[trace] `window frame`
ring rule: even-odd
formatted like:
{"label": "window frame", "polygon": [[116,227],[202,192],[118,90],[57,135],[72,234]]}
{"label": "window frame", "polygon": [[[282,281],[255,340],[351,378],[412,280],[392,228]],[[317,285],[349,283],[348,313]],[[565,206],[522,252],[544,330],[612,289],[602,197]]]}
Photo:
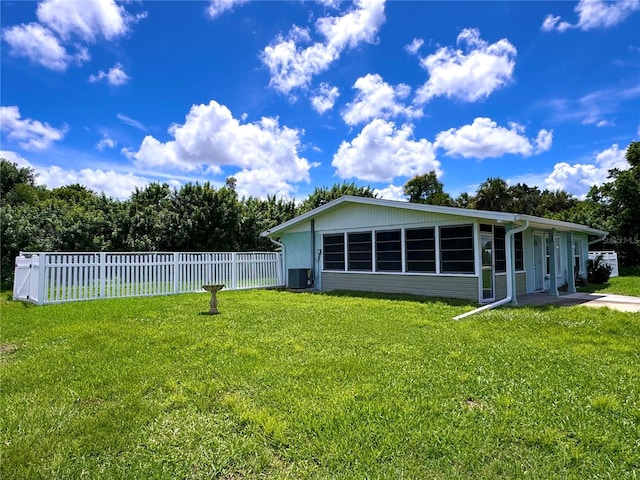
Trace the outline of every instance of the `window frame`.
{"label": "window frame", "polygon": [[[323,234],[323,271],[338,272],[346,270],[346,257],[345,253],[346,249],[345,236],[345,232],[341,233],[327,233]],[[327,252],[327,245],[326,240],[328,237],[332,237],[336,238],[341,237],[343,242],[337,242],[331,245],[341,245],[341,250],[334,252]],[[342,260],[334,260],[330,263],[342,263],[342,268],[327,268],[327,255],[338,255]]]}
{"label": "window frame", "polygon": [[[375,230],[375,272],[390,272],[401,273],[403,264],[402,239],[403,236],[402,229],[391,229],[387,230]],[[379,237],[387,234],[397,234],[397,239],[385,240],[381,240]],[[398,249],[391,249],[387,250],[379,248],[383,245],[391,246],[393,244],[397,244]],[[380,268],[381,263],[388,264],[397,264],[397,268]],[[381,260],[381,257],[397,254],[397,258],[389,260],[387,259]]]}
{"label": "window frame", "polygon": [[[439,261],[441,274],[458,275],[477,275],[476,270],[476,235],[473,224],[461,224],[457,225],[443,225],[439,226]],[[471,252],[471,259],[460,259],[450,260],[445,258],[449,252]],[[454,229],[469,229],[470,235],[448,237],[442,234],[446,231]],[[472,268],[469,270],[450,270],[444,267],[455,263],[462,264],[467,264]],[[456,248],[443,248],[443,242],[452,242]],[[458,245],[461,243],[469,243],[469,246],[461,247]]]}
{"label": "window frame", "polygon": [[[360,272],[373,272],[374,261],[373,256],[373,233],[372,229],[367,231],[359,231],[347,232],[346,251],[347,271]],[[357,236],[368,236],[368,240],[353,240],[351,239]],[[364,249],[359,250],[351,247],[357,245],[366,246],[368,244],[368,250]],[[362,264],[369,264],[368,268],[356,268],[353,264]],[[361,256],[361,258],[356,257]]]}
{"label": "window frame", "polygon": [[[405,270],[407,273],[432,274],[438,274],[438,258],[439,254],[437,246],[437,230],[435,226],[426,227],[405,228],[405,240],[404,244],[405,252]],[[416,252],[433,252],[433,259],[412,259],[410,253],[414,253]],[[426,237],[418,238],[409,238],[408,232],[417,232],[420,231],[429,231],[433,234],[431,239]],[[409,242],[422,242],[420,241],[431,242],[433,247],[434,248],[408,248]],[[433,264],[433,269],[426,270],[410,268],[410,264],[416,264],[414,263],[428,264],[426,263]]]}

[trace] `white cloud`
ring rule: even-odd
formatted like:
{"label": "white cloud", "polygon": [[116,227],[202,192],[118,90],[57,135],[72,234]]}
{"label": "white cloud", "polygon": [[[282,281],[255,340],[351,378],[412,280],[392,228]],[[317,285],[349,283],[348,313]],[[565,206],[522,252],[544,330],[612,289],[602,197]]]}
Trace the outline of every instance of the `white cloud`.
{"label": "white cloud", "polygon": [[100,140],[96,146],[96,147],[99,151],[103,151],[107,148],[112,149],[116,147],[117,143],[116,141],[112,139],[106,134],[104,134],[102,139]]}
{"label": "white cloud", "polygon": [[553,172],[545,179],[546,188],[553,191],[559,190],[563,190],[582,197],[587,193],[592,185],[600,184],[607,177],[602,178],[602,172],[595,165],[587,164],[577,164],[571,165],[565,162],[555,164]]}
{"label": "white cloud", "polygon": [[104,192],[105,195],[121,199],[128,198],[136,187],[141,188],[150,183],[148,179],[128,173],[124,173],[113,170],[106,170],[85,168],[78,170],[63,169],[55,165],[44,168],[34,168],[38,174],[38,182],[45,185],[50,189],[73,184],[80,184],[91,190],[98,192]]}
{"label": "white cloud", "polygon": [[312,106],[318,113],[322,114],[333,108],[335,102],[340,94],[338,89],[336,86],[332,86],[322,81],[319,88],[311,97]]}
{"label": "white cloud", "polygon": [[413,55],[417,55],[418,52],[424,43],[424,39],[414,38],[412,42],[404,47],[407,52]]}
{"label": "white cloud", "polygon": [[640,9],[640,0],[619,0],[614,2],[606,0],[580,0],[574,10],[579,16],[578,22],[575,25],[565,21],[560,22],[560,16],[547,15],[542,25],[542,30],[547,31],[557,30],[562,32],[571,28],[575,28],[586,31],[596,28],[609,28],[621,23],[625,20],[635,11]]}
{"label": "white cloud", "polygon": [[226,11],[232,10],[235,5],[241,5],[248,0],[210,0],[210,4],[207,10],[208,15],[212,18],[216,18],[217,17]]}
{"label": "white cloud", "polygon": [[615,124],[612,120],[600,119],[595,115],[591,115],[587,116],[582,122],[582,124],[587,125],[594,125],[599,128],[606,126],[614,126]]}
{"label": "white cloud", "polygon": [[640,84],[627,84],[594,91],[575,99],[569,98],[558,98],[539,103],[541,107],[547,115],[551,111],[553,121],[579,121],[585,124],[594,124],[598,126],[608,126],[614,124],[613,120],[607,120],[607,117],[614,117],[628,101],[640,98]]}
{"label": "white cloud", "polygon": [[595,160],[597,165],[602,169],[607,170],[614,169],[625,170],[631,167],[626,159],[626,150],[620,150],[617,144],[613,144],[610,148],[603,151],[597,154]]}
{"label": "white cloud", "polygon": [[20,147],[29,150],[41,150],[46,149],[51,146],[54,141],[61,140],[67,132],[67,126],[59,129],[52,127],[47,123],[43,123],[39,121],[25,118],[21,118],[18,106],[10,106],[8,107],[0,107],[0,130],[6,131],[9,139],[13,141],[17,141]]}
{"label": "white cloud", "polygon": [[98,74],[89,76],[89,81],[92,83],[98,82],[105,79],[111,85],[115,86],[119,86],[124,84],[131,79],[124,71],[123,67],[120,63],[116,63],[106,74],[104,71],[99,71]]}
{"label": "white cloud", "polygon": [[54,34],[48,29],[37,23],[30,23],[28,24],[18,25],[6,28],[2,32],[2,37],[10,46],[10,52],[13,56],[22,57],[26,57],[32,61],[52,70],[63,71],[72,63],[81,63],[89,60],[89,55],[87,49],[82,47],[78,47],[76,53],[70,54],[64,46],[62,46]]}
{"label": "white cloud", "polygon": [[537,138],[532,142],[533,148],[533,154],[536,155],[544,152],[550,150],[552,145],[553,137],[553,131],[551,130],[541,129],[538,133]]}
{"label": "white cloud", "polygon": [[[299,47],[297,43],[310,40],[307,30],[295,26],[286,38],[280,36],[262,52],[262,60],[271,73],[270,85],[282,93],[288,94],[294,89],[308,86],[313,76],[328,69],[331,64],[338,59],[344,50],[355,47],[364,42],[375,43],[379,27],[384,21],[384,0],[356,0],[354,8],[344,15],[337,17],[324,17],[317,20],[315,26],[317,31],[325,37],[325,42],[317,42],[306,48]],[[301,34],[306,32],[306,36]]]}
{"label": "white cloud", "polygon": [[548,15],[543,22],[541,29],[544,31],[551,31],[555,29],[559,31],[563,32],[572,27],[572,25],[565,21],[560,22],[560,17],[558,16]]}
{"label": "white cloud", "polygon": [[508,128],[498,126],[496,122],[487,117],[477,117],[471,125],[466,125],[457,129],[453,128],[439,133],[434,143],[435,147],[444,149],[449,156],[461,156],[465,158],[472,158],[483,159],[493,157],[500,157],[506,154],[517,154],[528,156],[549,150],[552,143],[552,131],[541,129],[535,139],[528,139],[524,134],[525,127],[515,123],[511,123]]}
{"label": "white cloud", "polygon": [[208,105],[194,105],[187,115],[184,124],[173,124],[168,130],[175,140],[161,142],[151,136],[145,136],[138,151],[123,150],[125,154],[139,165],[157,168],[177,169],[190,171],[203,170],[216,174],[222,173],[222,166],[236,167],[240,169],[234,176],[238,181],[238,190],[251,192],[255,185],[254,196],[260,193],[273,193],[275,189],[292,192],[296,182],[310,182],[309,171],[314,165],[299,156],[301,131],[279,126],[277,118],[264,117],[258,122],[241,124],[226,107],[212,100]]}
{"label": "white cloud", "polygon": [[555,165],[553,171],[545,180],[546,188],[553,190],[564,190],[569,192],[582,198],[586,195],[591,187],[595,185],[601,185],[607,181],[608,171],[615,168],[622,170],[628,169],[629,165],[625,157],[625,151],[619,149],[618,144],[614,144],[609,148],[596,154],[593,163],[577,163],[572,165],[566,162],[562,162]]}
{"label": "white cloud", "polygon": [[342,0],[317,0],[317,4],[318,3],[328,8],[331,8],[338,9]]}
{"label": "white cloud", "polygon": [[380,198],[391,200],[405,201],[408,199],[404,193],[404,187],[391,184],[386,187],[379,189],[374,189],[373,192]]}
{"label": "white cloud", "polygon": [[43,185],[50,189],[56,188],[73,184],[80,184],[96,192],[103,192],[108,196],[121,199],[128,198],[136,187],[141,188],[151,182],[146,178],[129,173],[118,172],[112,169],[106,170],[85,168],[80,170],[64,169],[55,165],[45,167],[34,165],[22,156],[12,151],[0,151],[0,157],[4,158],[10,162],[16,163],[19,167],[32,169],[36,175],[35,179],[36,184]]}
{"label": "white cloud", "polygon": [[411,125],[403,125],[400,129],[396,128],[394,123],[380,119],[375,119],[363,128],[359,135],[350,142],[343,141],[333,159],[332,163],[341,179],[356,178],[363,180],[379,182],[391,181],[396,177],[410,177],[434,170],[440,175],[440,162],[436,160],[433,146],[427,139],[413,140],[413,129]]}
{"label": "white cloud", "polygon": [[135,22],[136,18],[131,16],[123,7],[116,4],[114,0],[88,1],[50,0],[44,0],[37,6],[37,17],[41,23],[47,25],[50,29],[58,34],[61,39],[68,40],[74,35],[86,42],[93,43],[99,37],[110,40],[128,33],[130,23]]}
{"label": "white cloud", "polygon": [[384,11],[385,0],[357,0],[355,3],[356,7],[342,17],[324,17],[317,20],[316,27],[319,32],[324,35],[327,41],[327,45],[340,51],[347,48],[354,48],[363,42],[372,43],[376,42],[376,36],[379,28],[385,20]]}
{"label": "white cloud", "polygon": [[140,122],[126,115],[119,113],[115,116],[124,123],[128,125],[143,131],[147,131],[148,130],[146,126]]}
{"label": "white cloud", "polygon": [[367,74],[366,76],[358,78],[352,87],[358,91],[353,102],[347,104],[342,114],[344,121],[349,125],[354,125],[368,121],[374,118],[394,118],[400,116],[404,116],[410,119],[422,117],[423,113],[421,109],[406,106],[401,102],[409,96],[411,89],[408,85],[400,84],[394,87],[384,82],[381,76],[377,74]]}
{"label": "white cloud", "polygon": [[[28,58],[33,61],[53,70],[64,71],[72,63],[80,64],[89,60],[90,56],[85,44],[94,43],[101,38],[109,41],[128,33],[132,24],[146,17],[146,13],[132,15],[122,6],[117,5],[114,0],[86,1],[54,0],[44,0],[39,3],[36,11],[39,23],[20,24],[3,29],[2,37],[11,47],[10,53],[15,56]],[[74,53],[69,53],[70,48]]]}
{"label": "white cloud", "polygon": [[33,168],[30,162],[16,152],[4,150],[0,150],[0,158],[3,158],[9,162],[17,164],[21,168]]}
{"label": "white cloud", "polygon": [[449,98],[457,98],[471,102],[487,97],[495,90],[508,84],[512,78],[517,50],[508,40],[503,39],[491,44],[481,39],[479,29],[465,29],[457,36],[457,45],[465,47],[464,52],[461,48],[442,47],[433,54],[421,60],[421,64],[429,72],[429,80],[417,90],[416,103],[425,103],[436,96],[445,96]]}

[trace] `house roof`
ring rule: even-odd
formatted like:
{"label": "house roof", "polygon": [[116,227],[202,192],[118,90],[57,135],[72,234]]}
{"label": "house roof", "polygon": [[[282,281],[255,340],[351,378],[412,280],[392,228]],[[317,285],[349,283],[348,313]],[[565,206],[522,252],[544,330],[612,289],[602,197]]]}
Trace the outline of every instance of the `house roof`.
{"label": "house roof", "polygon": [[609,232],[574,223],[521,214],[470,209],[413,203],[401,201],[352,196],[343,196],[339,198],[265,231],[260,235],[270,237],[276,237],[300,223],[316,218],[337,207],[344,204],[361,204],[401,209],[453,215],[481,219],[492,220],[503,223],[516,223],[520,224],[528,221],[531,227],[535,228],[554,229],[561,231],[575,231],[596,236],[606,236]]}

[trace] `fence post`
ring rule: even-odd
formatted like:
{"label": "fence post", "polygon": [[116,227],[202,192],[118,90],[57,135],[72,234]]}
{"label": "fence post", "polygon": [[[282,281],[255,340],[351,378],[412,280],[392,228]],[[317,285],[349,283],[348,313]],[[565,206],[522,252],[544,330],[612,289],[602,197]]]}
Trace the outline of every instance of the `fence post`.
{"label": "fence post", "polygon": [[179,271],[180,273],[179,266],[179,253],[177,252],[173,252],[173,262],[174,276],[173,274],[174,282],[174,287],[173,289],[175,294],[179,293]]}
{"label": "fence post", "polygon": [[99,298],[105,298],[106,286],[107,279],[106,272],[106,252],[100,252],[99,257],[99,265],[100,287]]}
{"label": "fence post", "polygon": [[232,289],[237,289],[237,282],[238,272],[239,266],[237,262],[237,256],[236,252],[232,252],[231,256],[232,270]]}
{"label": "fence post", "polygon": [[43,253],[37,256],[39,257],[38,278],[38,293],[37,304],[42,306],[45,302],[45,278],[46,261],[47,255]]}

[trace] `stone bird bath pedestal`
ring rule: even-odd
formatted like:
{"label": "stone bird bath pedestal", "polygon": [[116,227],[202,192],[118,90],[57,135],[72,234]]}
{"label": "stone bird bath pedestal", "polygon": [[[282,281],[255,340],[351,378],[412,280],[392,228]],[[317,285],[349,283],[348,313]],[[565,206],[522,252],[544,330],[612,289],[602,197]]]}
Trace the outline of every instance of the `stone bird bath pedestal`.
{"label": "stone bird bath pedestal", "polygon": [[210,309],[209,313],[212,315],[219,314],[217,307],[218,303],[217,298],[217,292],[226,286],[222,284],[214,284],[212,285],[203,285],[202,288],[210,293],[211,291]]}

